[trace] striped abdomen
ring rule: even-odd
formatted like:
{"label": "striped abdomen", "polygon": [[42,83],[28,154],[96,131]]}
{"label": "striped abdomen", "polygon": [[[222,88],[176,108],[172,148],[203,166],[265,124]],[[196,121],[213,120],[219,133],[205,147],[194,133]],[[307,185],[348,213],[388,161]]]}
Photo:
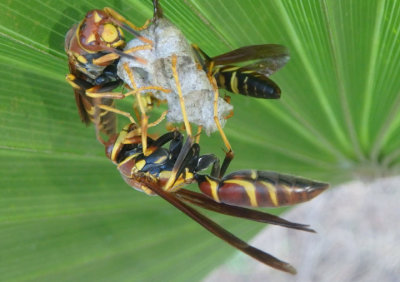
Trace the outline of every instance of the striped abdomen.
{"label": "striped abdomen", "polygon": [[219,88],[222,88],[234,93],[257,98],[271,99],[275,99],[280,98],[281,91],[277,84],[267,77],[265,74],[250,70],[243,67],[230,66],[226,66],[219,68],[214,74]]}
{"label": "striped abdomen", "polygon": [[210,176],[198,175],[196,177],[199,187],[202,192],[216,201],[236,206],[269,207],[276,207],[296,204],[307,201],[315,197],[328,188],[329,184],[314,181],[294,176],[281,174],[274,172],[251,170],[242,170],[230,174],[219,180]]}

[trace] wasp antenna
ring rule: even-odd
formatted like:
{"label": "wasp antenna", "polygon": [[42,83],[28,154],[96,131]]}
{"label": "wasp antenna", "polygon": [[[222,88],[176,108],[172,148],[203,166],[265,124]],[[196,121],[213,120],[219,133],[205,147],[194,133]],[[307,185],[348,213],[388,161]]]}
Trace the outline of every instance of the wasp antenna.
{"label": "wasp antenna", "polygon": [[143,64],[147,64],[147,60],[144,59],[139,57],[133,56],[122,51],[117,49],[110,48],[110,51],[115,53],[119,55],[121,57],[129,58],[130,59],[135,60]]}

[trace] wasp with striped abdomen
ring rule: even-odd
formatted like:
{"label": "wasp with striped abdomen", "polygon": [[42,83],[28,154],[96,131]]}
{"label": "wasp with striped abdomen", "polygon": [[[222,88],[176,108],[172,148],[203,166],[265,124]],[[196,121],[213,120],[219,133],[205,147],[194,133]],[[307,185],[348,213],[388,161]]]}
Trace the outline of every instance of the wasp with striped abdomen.
{"label": "wasp with striped abdomen", "polygon": [[[211,58],[195,44],[191,44],[199,63],[203,69],[208,75],[210,82],[214,87],[215,91],[214,104],[214,119],[217,125],[219,131],[227,150],[226,156],[222,165],[222,170],[224,173],[234,157],[232,148],[218,120],[215,119],[216,113],[218,112],[217,101],[219,94],[218,88],[227,90],[234,93],[256,98],[271,99],[276,99],[280,98],[281,92],[279,86],[268,77],[285,65],[290,58],[288,50],[285,46],[277,44],[269,44],[245,46],[234,50]],[[233,64],[247,64],[245,65],[235,65]]]}
{"label": "wasp with striped abdomen", "polygon": [[122,51],[126,44],[124,35],[122,29],[126,30],[141,40],[150,47],[153,42],[139,35],[138,31],[147,27],[148,22],[142,27],[137,27],[109,7],[102,10],[93,10],[89,11],[81,22],[75,25],[67,32],[65,40],[65,50],[68,56],[70,73],[66,78],[74,90],[75,98],[79,114],[82,121],[87,124],[92,122],[95,123],[97,139],[104,143],[100,136],[100,132],[104,133],[109,137],[116,133],[116,120],[115,113],[119,113],[127,116],[128,114],[115,109],[113,99],[121,99],[125,97],[123,94],[110,92],[122,84],[122,80],[117,75],[117,67],[118,59],[122,56],[126,56],[139,61],[145,62],[143,59],[135,57]]}
{"label": "wasp with striped abdomen", "polygon": [[[184,143],[182,133],[176,131],[168,132],[157,139],[147,138],[149,155],[144,155],[141,140],[140,128],[135,124],[126,125],[121,133],[110,138],[106,145],[106,154],[117,166],[124,180],[132,187],[147,194],[160,196],[190,217],[212,233],[241,251],[265,264],[288,273],[295,274],[296,270],[291,265],[249,245],[224,229],[189,205],[190,204],[219,213],[256,221],[278,225],[310,232],[315,232],[306,225],[290,222],[270,214],[246,208],[247,206],[258,207],[275,207],[295,204],[307,201],[315,197],[328,188],[328,184],[293,176],[272,172],[252,170],[245,170],[234,172],[225,176],[221,174],[219,160],[214,154],[200,155],[200,146],[189,136]],[[182,187],[196,181],[203,194],[187,190]],[[201,174],[201,171],[211,167],[210,175]],[[163,147],[169,143],[169,148]]]}
{"label": "wasp with striped abdomen", "polygon": [[[245,46],[234,50],[211,58],[194,43],[192,46],[203,69],[211,76],[215,78],[219,88],[227,90],[234,93],[257,98],[272,99],[276,99],[280,98],[281,91],[279,87],[269,76],[285,65],[290,58],[288,50],[285,46],[277,44],[266,44]],[[242,66],[236,64],[243,64],[247,64]]]}

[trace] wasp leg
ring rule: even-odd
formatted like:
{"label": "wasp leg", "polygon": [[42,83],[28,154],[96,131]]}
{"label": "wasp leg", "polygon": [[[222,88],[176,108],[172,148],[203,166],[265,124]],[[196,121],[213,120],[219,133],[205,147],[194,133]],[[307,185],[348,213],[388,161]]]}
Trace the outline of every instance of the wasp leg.
{"label": "wasp leg", "polygon": [[208,218],[203,215],[193,208],[184,203],[173,194],[163,190],[154,183],[147,183],[146,187],[158,195],[183,212],[201,225],[210,232],[244,253],[265,264],[272,267],[291,274],[296,274],[295,268],[289,264],[276,258],[273,256],[249,245]]}
{"label": "wasp leg", "polygon": [[208,68],[208,66],[212,60],[198,45],[194,44],[191,45],[191,46],[198,61],[201,66],[207,73],[210,72],[210,73],[212,72],[212,68]]}
{"label": "wasp leg", "polygon": [[149,124],[148,123],[148,127],[153,127],[157,125],[162,122],[165,118],[168,112],[167,110],[163,112],[159,118],[155,121]]}
{"label": "wasp leg", "polygon": [[[112,89],[116,87],[111,87],[95,86],[91,88],[86,90],[86,94],[88,97],[95,98],[102,98],[119,99],[123,99],[128,96],[132,95],[136,95],[138,92],[142,92],[148,90],[156,90],[161,91],[165,93],[167,93],[171,92],[171,90],[156,86],[151,86],[141,87],[136,89],[132,91],[130,91],[124,94],[120,92],[107,92],[107,89]],[[117,87],[120,84],[118,83]]]}
{"label": "wasp leg", "polygon": [[[192,47],[197,58],[203,69],[207,74],[208,79],[213,87],[214,93],[214,99],[213,103],[214,107],[214,115],[213,117],[218,130],[225,145],[227,150],[221,169],[219,177],[222,177],[225,173],[230,163],[234,157],[234,153],[230,144],[223,130],[218,117],[218,104],[219,92],[217,83],[213,75],[214,61],[203,51],[196,45],[192,43]],[[231,117],[234,113],[231,113],[227,118]]]}
{"label": "wasp leg", "polygon": [[[86,92],[86,96],[93,98],[99,98],[116,99],[124,99],[125,97],[125,95],[123,93],[119,92],[99,92],[97,88],[97,86],[95,90],[95,88],[87,90]],[[95,91],[96,92],[91,92],[91,91]]]}
{"label": "wasp leg", "polygon": [[197,132],[195,136],[195,143],[198,143],[199,145],[200,140],[200,136],[202,131],[202,127],[204,126],[199,125],[198,128]]}
{"label": "wasp leg", "polygon": [[93,86],[84,80],[79,78],[72,74],[68,74],[66,77],[67,82],[75,89],[83,91],[84,95],[88,97],[95,98],[103,98],[118,99],[122,99],[125,97],[123,93],[111,92],[110,91],[118,87],[121,83],[121,81],[112,81],[106,84]]}
{"label": "wasp leg", "polygon": [[140,95],[141,95],[139,91],[135,91],[136,87],[136,84],[134,79],[133,74],[127,63],[124,63],[124,68],[130,79],[133,89],[134,87],[134,92],[136,96],[136,100],[138,103],[141,114],[141,124],[143,155],[148,156],[150,152],[148,152],[147,147],[147,138],[148,118]]}
{"label": "wasp leg", "polygon": [[225,173],[230,163],[234,157],[234,153],[230,144],[223,130],[218,117],[218,103],[219,93],[217,85],[215,80],[213,76],[208,76],[209,79],[213,87],[214,91],[214,117],[213,117],[219,132],[224,143],[227,149],[227,150],[221,169],[219,177],[222,177]]}
{"label": "wasp leg", "polygon": [[[124,57],[138,61],[138,62],[143,64],[147,64],[147,60],[140,57],[134,56],[129,53],[131,53],[143,50],[148,50],[152,48],[153,46],[149,44],[144,45],[138,46],[122,51],[121,51],[117,49],[113,51],[120,57]],[[107,59],[106,55],[96,60],[96,64],[97,63],[101,64],[103,62],[102,58],[105,59]],[[110,58],[114,57],[110,55]]]}
{"label": "wasp leg", "polygon": [[[126,93],[125,97],[126,96],[135,94],[141,115],[141,123],[142,141],[143,153],[146,157],[147,156],[151,153],[147,150],[147,131],[149,126],[148,123],[148,117],[146,113],[146,109],[143,103],[140,92],[142,91],[149,90],[157,90],[162,91],[167,93],[171,91],[170,90],[162,88],[163,87],[154,86],[150,86],[138,88],[136,86],[135,80],[132,72],[127,63],[124,63],[123,66],[125,70],[125,71],[128,75],[133,89],[133,91]],[[158,124],[165,116],[166,115],[162,115],[159,120],[159,121],[154,124]]]}
{"label": "wasp leg", "polygon": [[[115,87],[116,86],[111,86],[111,82],[109,86],[110,87],[104,86],[103,87],[97,86],[93,87],[87,90],[86,91],[86,96],[93,98],[106,98],[117,99],[121,99],[125,98],[125,95],[121,93],[113,92],[103,92],[101,91],[106,91],[110,89],[114,89]],[[132,123],[136,123],[136,122],[130,113],[116,109],[113,104],[111,106],[101,103],[97,105],[97,107],[108,112],[112,112],[127,117],[130,121]],[[120,84],[118,81],[118,85]]]}
{"label": "wasp leg", "polygon": [[281,226],[288,228],[300,230],[313,233],[317,233],[312,229],[308,225],[296,223],[291,222],[279,217],[271,214],[247,208],[234,206],[216,202],[208,197],[202,194],[192,191],[184,189],[181,189],[175,193],[177,196],[185,201],[203,208],[219,213],[254,221],[276,225]]}
{"label": "wasp leg", "polygon": [[103,65],[108,65],[112,63],[112,62],[116,60],[120,57],[117,53],[113,52],[111,53],[109,53],[97,58],[92,60],[92,63],[95,65],[99,66]]}
{"label": "wasp leg", "polygon": [[107,7],[106,6],[103,10],[108,14],[112,16],[115,19],[130,26],[133,29],[137,31],[141,31],[145,29],[147,29],[148,25],[152,22],[151,21],[150,19],[146,20],[145,24],[143,26],[139,27],[127,20],[121,15],[117,12],[111,8]]}
{"label": "wasp leg", "polygon": [[[98,111],[99,105],[104,105],[110,108],[114,107],[112,99],[108,99],[113,95],[105,95],[103,96],[101,92],[111,93],[113,92],[106,92],[114,89],[120,85],[120,81],[114,81],[98,86],[92,87],[92,85],[84,80],[72,74],[66,76],[67,81],[74,89],[76,102],[81,119],[84,123],[89,124],[92,120],[95,125],[97,139],[101,144],[105,141],[100,137],[100,132],[104,133],[109,137],[116,133],[116,116],[110,112],[104,112]],[[91,91],[95,91],[99,92],[99,97],[96,97],[88,95]],[[116,94],[114,98],[118,98],[118,94]]]}
{"label": "wasp leg", "polygon": [[111,52],[93,60],[93,64],[101,66],[107,65],[121,57],[126,57],[130,59],[136,60],[143,64],[146,64],[147,62],[145,59],[135,56],[129,54],[131,53],[142,50],[147,50],[152,48],[152,45],[148,44],[144,45],[138,46],[122,51],[114,48],[105,48]]}
{"label": "wasp leg", "polygon": [[[131,91],[126,93],[125,96],[134,95],[135,95],[139,92],[141,92],[149,90],[154,90],[161,91],[165,93],[170,93],[171,91],[172,90],[168,89],[158,86],[145,86],[137,88],[136,89],[136,85],[132,85],[134,86],[134,90]],[[126,65],[127,66],[126,68],[124,63],[124,66],[125,70],[130,68]],[[129,70],[132,75],[132,79],[133,79],[133,75],[131,71]],[[133,80],[130,82],[134,82],[134,80]],[[130,77],[131,80],[131,75],[129,75]]]}
{"label": "wasp leg", "polygon": [[120,81],[114,81],[116,82],[111,82],[107,84],[103,85],[98,85],[90,88],[85,91],[85,95],[92,98],[98,98],[117,99],[121,99],[126,98],[124,94],[120,92],[110,92],[117,87],[121,84]]}
{"label": "wasp leg", "polygon": [[[198,162],[195,171],[196,173],[206,169],[211,166],[212,166],[211,171],[211,173],[210,173],[212,177],[218,178],[220,174],[220,161],[218,157],[217,157],[213,154],[209,154],[207,155],[203,155],[198,158]],[[197,177],[196,175],[195,178]]]}
{"label": "wasp leg", "polygon": [[[101,144],[106,145],[106,141],[102,138],[101,133],[103,126],[102,127],[101,115],[100,110],[98,106],[98,99],[93,99],[94,107],[93,117],[93,121],[95,129],[96,138]],[[116,122],[115,115],[113,115],[115,124]],[[116,128],[116,124],[115,125],[114,130],[115,132]],[[113,107],[113,102],[112,105]]]}
{"label": "wasp leg", "polygon": [[200,149],[199,145],[197,143],[193,143],[193,138],[189,136],[186,141],[184,145],[180,151],[176,161],[171,171],[170,177],[163,188],[165,191],[170,192],[175,188],[174,185],[176,181],[185,169],[194,158],[199,155]]}
{"label": "wasp leg", "polygon": [[109,14],[114,21],[118,26],[120,26],[139,39],[144,42],[153,45],[152,41],[142,36],[137,32],[147,28],[150,23],[150,19],[149,21],[148,19],[142,27],[138,27],[126,19],[121,15],[112,9],[108,7],[107,7],[103,9],[107,14]]}
{"label": "wasp leg", "polygon": [[[151,92],[145,92],[144,94],[138,95],[135,93],[150,90],[155,90],[162,91],[169,94],[170,90],[155,86],[147,86],[149,87],[144,87],[138,88],[135,90],[125,93],[125,97],[131,95],[136,95],[136,97],[132,107],[135,115],[138,120],[141,120],[141,112],[139,104],[141,102],[145,111],[146,112],[147,112],[151,111],[156,101],[158,105],[163,101],[161,101],[153,96]],[[149,124],[148,127],[152,127],[157,125],[162,121],[164,120],[168,111],[164,111],[159,118],[155,121]],[[139,100],[137,99],[141,99],[141,101],[137,101]]]}
{"label": "wasp leg", "polygon": [[[160,137],[153,142],[152,146],[159,147],[161,147],[167,143],[173,140],[176,140],[180,145],[177,147],[181,148],[183,141],[182,143],[183,138],[182,134],[178,131],[173,131],[165,134]],[[176,146],[178,145],[174,145]],[[171,152],[171,149],[170,150]]]}
{"label": "wasp leg", "polygon": [[126,117],[130,120],[131,123],[136,123],[136,122],[133,117],[132,117],[130,113],[123,111],[120,110],[113,107],[108,106],[100,104],[99,106],[98,104],[98,108],[102,109],[109,112],[114,112],[114,113],[122,115]]}
{"label": "wasp leg", "polygon": [[182,114],[183,119],[186,131],[188,136],[192,136],[192,133],[191,126],[188,119],[185,106],[183,95],[181,89],[181,87],[177,70],[177,56],[174,54],[172,57],[172,68],[173,74],[175,81],[180,103]]}
{"label": "wasp leg", "polygon": [[129,49],[124,50],[124,53],[128,53],[127,54],[139,51],[152,49],[153,47],[152,45],[148,44],[144,45],[142,45],[133,47]]}

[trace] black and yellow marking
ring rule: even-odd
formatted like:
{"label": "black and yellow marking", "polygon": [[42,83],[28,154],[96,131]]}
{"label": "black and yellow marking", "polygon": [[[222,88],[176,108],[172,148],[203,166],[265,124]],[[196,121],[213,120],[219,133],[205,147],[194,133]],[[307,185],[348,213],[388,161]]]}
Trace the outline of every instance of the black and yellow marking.
{"label": "black and yellow marking", "polygon": [[219,88],[222,88],[234,93],[257,98],[271,99],[275,99],[279,98],[281,93],[280,89],[277,84],[270,79],[265,75],[245,68],[233,66],[225,66],[215,69],[214,75],[216,78]]}
{"label": "black and yellow marking", "polygon": [[196,175],[195,177],[199,185],[200,190],[215,201],[237,206],[266,207],[277,207],[295,204],[307,201],[315,197],[323,191],[328,188],[328,184],[322,183],[293,176],[272,172],[252,170],[242,170],[230,174],[221,179],[204,175]]}
{"label": "black and yellow marking", "polygon": [[215,180],[207,176],[205,176],[205,179],[208,183],[211,191],[211,195],[210,195],[216,202],[220,202],[220,200],[218,194],[218,185],[219,183]]}
{"label": "black and yellow marking", "polygon": [[231,179],[233,180],[228,180],[224,181],[224,184],[233,184],[237,186],[242,188],[245,192],[250,202],[250,204],[252,207],[256,207],[258,206],[257,199],[257,193],[256,186],[252,182],[245,180],[235,179]]}

